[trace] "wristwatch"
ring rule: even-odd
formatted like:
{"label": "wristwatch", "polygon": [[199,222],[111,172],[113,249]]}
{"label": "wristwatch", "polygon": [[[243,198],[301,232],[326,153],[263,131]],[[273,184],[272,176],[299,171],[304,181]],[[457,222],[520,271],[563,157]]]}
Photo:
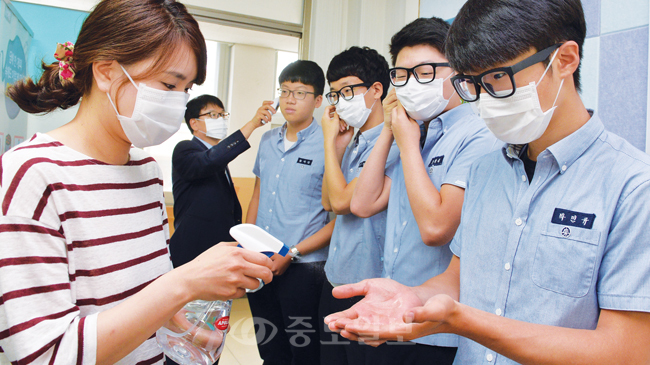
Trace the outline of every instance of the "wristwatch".
{"label": "wristwatch", "polygon": [[288,254],[291,257],[292,261],[297,261],[301,259],[302,257],[301,253],[299,251],[295,245],[290,247]]}

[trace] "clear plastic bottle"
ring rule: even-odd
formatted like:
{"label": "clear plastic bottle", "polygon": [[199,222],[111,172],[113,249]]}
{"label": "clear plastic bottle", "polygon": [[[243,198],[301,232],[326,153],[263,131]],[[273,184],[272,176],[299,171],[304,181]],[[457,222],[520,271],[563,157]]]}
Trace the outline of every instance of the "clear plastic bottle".
{"label": "clear plastic bottle", "polygon": [[157,342],[167,356],[176,362],[183,365],[211,365],[219,358],[225,344],[225,338],[229,327],[229,318],[232,301],[208,301],[196,300],[188,303],[163,326],[156,333]]}

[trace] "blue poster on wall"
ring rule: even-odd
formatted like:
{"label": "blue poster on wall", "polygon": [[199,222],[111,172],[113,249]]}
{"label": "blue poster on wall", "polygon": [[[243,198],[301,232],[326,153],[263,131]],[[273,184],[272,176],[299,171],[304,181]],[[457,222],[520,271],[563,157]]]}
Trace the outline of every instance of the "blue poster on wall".
{"label": "blue poster on wall", "polygon": [[[9,0],[0,0],[0,76],[3,93],[11,84],[23,79],[28,75],[27,66],[27,58],[28,50],[33,38],[33,33]],[[0,152],[5,152],[25,139],[27,131],[28,118],[26,113],[21,111],[15,103],[4,94],[0,99],[0,133],[4,139],[1,143]]]}
{"label": "blue poster on wall", "polygon": [[[14,83],[25,78],[26,76],[26,59],[24,50],[20,39],[17,35],[13,40],[9,41],[5,52],[3,52],[2,62],[2,81],[5,88]],[[20,110],[14,102],[5,95],[5,107],[7,114],[10,119],[15,119]]]}

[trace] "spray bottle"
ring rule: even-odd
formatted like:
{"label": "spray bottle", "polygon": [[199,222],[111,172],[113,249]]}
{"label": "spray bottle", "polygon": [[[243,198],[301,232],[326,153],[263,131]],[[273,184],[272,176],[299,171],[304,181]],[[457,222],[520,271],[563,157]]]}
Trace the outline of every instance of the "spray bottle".
{"label": "spray bottle", "polygon": [[[157,342],[167,356],[179,364],[184,365],[212,365],[220,356],[225,344],[225,339],[229,326],[229,317],[232,300],[220,301],[210,301],[196,300],[188,303],[163,326],[156,333]],[[290,249],[280,241],[256,225],[250,224],[241,224],[231,228],[230,235],[245,249],[263,253],[270,257],[276,253],[285,256]],[[261,288],[263,284],[260,279],[260,286],[257,290]]]}

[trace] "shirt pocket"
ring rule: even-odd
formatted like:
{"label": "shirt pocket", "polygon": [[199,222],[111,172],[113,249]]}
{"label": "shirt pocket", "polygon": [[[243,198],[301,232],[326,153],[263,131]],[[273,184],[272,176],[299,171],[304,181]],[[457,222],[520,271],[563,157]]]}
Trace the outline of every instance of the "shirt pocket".
{"label": "shirt pocket", "polygon": [[541,233],[536,250],[532,271],[531,279],[538,287],[564,295],[577,298],[585,296],[593,285],[595,270],[599,249],[600,232],[579,228],[549,223],[546,232]]}
{"label": "shirt pocket", "polygon": [[291,189],[294,193],[293,203],[297,209],[296,208],[296,213],[304,214],[306,210],[308,213],[317,203],[320,207],[321,202],[322,188],[322,181],[323,171],[319,170],[318,165],[303,165],[297,164],[294,168],[290,183]]}

